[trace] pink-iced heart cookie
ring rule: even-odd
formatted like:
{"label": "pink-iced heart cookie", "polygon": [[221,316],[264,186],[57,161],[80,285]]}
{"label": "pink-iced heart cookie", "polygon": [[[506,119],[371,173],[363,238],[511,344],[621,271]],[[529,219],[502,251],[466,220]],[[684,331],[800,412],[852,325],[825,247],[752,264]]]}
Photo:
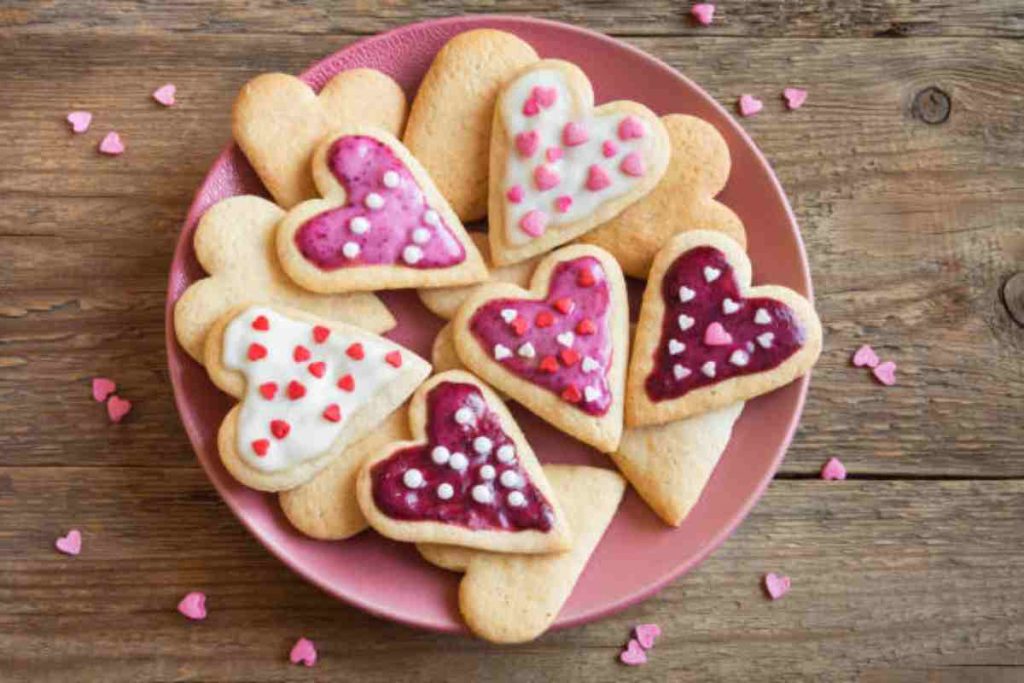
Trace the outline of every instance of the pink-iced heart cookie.
{"label": "pink-iced heart cookie", "polygon": [[712,24],[715,11],[715,5],[710,3],[698,3],[691,6],[690,13],[699,24],[703,26],[708,26]]}
{"label": "pink-iced heart cookie", "polygon": [[499,552],[542,553],[565,549],[570,543],[568,527],[552,490],[534,454],[510,414],[491,389],[466,372],[454,370],[434,376],[417,391],[410,406],[410,428],[415,440],[391,444],[369,458],[359,473],[356,492],[360,506],[370,525],[383,535],[400,541],[451,544]]}
{"label": "pink-iced heart cookie", "polygon": [[119,134],[115,131],[111,131],[106,134],[99,144],[98,149],[100,153],[111,156],[116,156],[121,154],[125,151],[126,147]]}
{"label": "pink-iced heart cookie", "polygon": [[639,666],[647,663],[647,655],[640,643],[635,639],[631,639],[624,650],[620,654],[619,658],[622,663],[628,666]]}
{"label": "pink-iced heart cookie", "polygon": [[742,94],[738,101],[738,106],[740,113],[743,117],[749,117],[758,114],[763,108],[763,102],[752,95],[746,94]]}
{"label": "pink-iced heart cookie", "polygon": [[111,379],[100,377],[92,378],[92,395],[95,401],[99,402],[103,402],[112,394],[116,391],[116,385]]}
{"label": "pink-iced heart cookie", "polygon": [[558,428],[605,452],[614,450],[621,436],[628,325],[624,279],[616,261],[601,248],[579,245],[556,250],[538,264],[528,291],[506,282],[482,286],[466,300],[453,321],[454,338],[457,354],[464,365],[489,383]]}
{"label": "pink-iced heart cookie", "polygon": [[191,620],[203,620],[207,617],[206,604],[206,595],[198,591],[193,591],[185,595],[178,603],[177,609],[182,615]]}
{"label": "pink-iced heart cookie", "polygon": [[808,371],[821,353],[821,325],[811,303],[794,291],[779,286],[751,286],[751,263],[742,248],[733,240],[719,232],[697,231],[679,234],[657,255],[643,299],[628,379],[626,420],[629,427],[669,422],[746,400],[782,386]]}
{"label": "pink-iced heart cookie", "polygon": [[89,129],[93,116],[91,112],[85,111],[73,111],[68,114],[66,118],[67,122],[71,125],[72,131],[76,134],[80,134],[85,132]]}
{"label": "pink-iced heart cookie", "polygon": [[340,455],[347,447],[374,429],[390,412],[397,408],[429,373],[430,366],[412,352],[388,340],[355,327],[323,320],[298,311],[269,306],[243,305],[229,311],[214,326],[207,337],[204,364],[212,379],[221,389],[240,400],[223,421],[217,438],[221,459],[228,471],[243,484],[263,491],[289,490],[306,482]]}
{"label": "pink-iced heart cookie", "polygon": [[653,189],[664,173],[671,153],[668,135],[661,121],[644,105],[628,101],[611,102],[595,108],[592,86],[584,73],[573,64],[558,60],[542,60],[522,71],[502,89],[495,107],[490,153],[489,231],[493,261],[502,266],[547,251],[587,232],[610,219]]}
{"label": "pink-iced heart cookie", "polygon": [[789,110],[795,110],[800,108],[806,101],[808,94],[807,90],[792,87],[788,87],[783,90],[783,96],[786,102],[786,105]]}
{"label": "pink-iced heart cookie", "polygon": [[107,402],[106,406],[109,420],[114,423],[119,423],[132,410],[132,404],[131,402],[116,395],[112,395]]}
{"label": "pink-iced heart cookie", "polygon": [[652,649],[657,638],[661,636],[662,632],[658,624],[643,624],[637,625],[634,629],[636,639],[642,647],[646,650]]}
{"label": "pink-iced heart cookie", "polygon": [[886,386],[892,386],[896,384],[896,379],[895,374],[897,367],[896,363],[891,361],[887,361],[877,365],[872,370],[874,377],[882,384]]}
{"label": "pink-iced heart cookie", "polygon": [[166,107],[172,107],[176,102],[175,98],[176,94],[176,87],[174,84],[168,83],[156,89],[152,94],[153,99],[160,104]]}
{"label": "pink-iced heart cookie", "polygon": [[764,587],[771,599],[775,600],[779,599],[789,592],[791,585],[791,581],[790,577],[773,573],[767,573],[763,578]]}
{"label": "pink-iced heart cookie", "polygon": [[487,277],[487,268],[464,227],[421,166],[395,137],[382,130],[353,125],[326,137],[313,156],[313,177],[324,199],[305,201],[289,211],[277,229],[277,250],[283,270],[298,284],[313,291],[326,292],[462,285],[480,281]]}
{"label": "pink-iced heart cookie", "polygon": [[854,354],[852,358],[853,366],[874,368],[879,365],[880,360],[876,353],[870,345],[862,345]]}
{"label": "pink-iced heart cookie", "polygon": [[67,555],[76,556],[80,554],[82,545],[82,538],[80,530],[72,529],[64,536],[58,537],[55,542],[55,546],[58,551]]}
{"label": "pink-iced heart cookie", "polygon": [[317,661],[317,652],[314,643],[305,637],[298,639],[292,648],[289,655],[289,659],[292,664],[302,664],[307,667],[311,667],[315,665]]}
{"label": "pink-iced heart cookie", "polygon": [[839,459],[832,457],[823,466],[820,473],[821,480],[845,480],[847,475],[847,471],[843,463]]}

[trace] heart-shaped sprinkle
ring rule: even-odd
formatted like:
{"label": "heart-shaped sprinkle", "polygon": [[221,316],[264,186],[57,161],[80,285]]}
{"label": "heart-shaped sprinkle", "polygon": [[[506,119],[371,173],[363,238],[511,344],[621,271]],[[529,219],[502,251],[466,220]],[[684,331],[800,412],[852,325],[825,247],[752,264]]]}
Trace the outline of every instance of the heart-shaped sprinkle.
{"label": "heart-shaped sprinkle", "polygon": [[854,354],[852,359],[853,366],[874,368],[878,366],[880,360],[876,353],[870,345],[862,345]]}
{"label": "heart-shaped sprinkle", "polygon": [[562,195],[557,197],[554,203],[556,211],[560,213],[566,213],[571,208],[573,201],[572,197],[567,195]]}
{"label": "heart-shaped sprinkle", "polygon": [[644,650],[640,644],[636,639],[631,639],[626,647],[620,654],[619,658],[622,663],[631,666],[639,666],[647,663],[647,656]]}
{"label": "heart-shaped sprinkle", "polygon": [[563,314],[570,314],[574,308],[574,304],[572,299],[568,297],[563,297],[555,300],[553,303],[554,308],[559,312]]}
{"label": "heart-shaped sprinkle", "polygon": [[317,661],[317,652],[313,642],[302,636],[293,646],[289,655],[289,659],[292,664],[302,664],[307,667],[311,667],[315,665]]}
{"label": "heart-shaped sprinkle", "polygon": [[277,382],[269,381],[259,385],[259,393],[267,400],[272,400],[276,395],[278,388]]}
{"label": "heart-shaped sprinkle", "polygon": [[307,392],[306,387],[300,382],[296,380],[291,380],[287,386],[287,395],[290,400],[295,401],[303,398]]}
{"label": "heart-shaped sprinkle", "polygon": [[569,122],[564,126],[562,137],[562,143],[568,147],[573,147],[581,145],[588,141],[589,135],[587,128],[584,124],[577,122]]}
{"label": "heart-shaped sprinkle", "polygon": [[539,137],[537,131],[526,131],[518,134],[515,138],[515,145],[517,150],[520,155],[526,158],[532,157],[536,151],[539,144]]}
{"label": "heart-shaped sprinkle", "polygon": [[541,107],[547,109],[554,105],[558,97],[558,90],[553,86],[535,86],[531,91],[531,97],[536,100]]}
{"label": "heart-shaped sprinkle", "polygon": [[656,624],[650,623],[648,624],[639,624],[634,629],[636,639],[642,647],[646,650],[653,648],[655,641],[662,633],[661,628]]}
{"label": "heart-shaped sprinkle", "polygon": [[675,339],[670,339],[668,344],[668,348],[670,355],[677,355],[681,353],[686,350],[686,345],[682,343]]}
{"label": "heart-shaped sprinkle", "polygon": [[708,26],[712,24],[715,11],[715,5],[710,3],[698,3],[691,6],[690,12],[697,23],[703,26]]}
{"label": "heart-shaped sprinkle", "polygon": [[107,378],[101,377],[92,378],[92,395],[95,401],[100,402],[104,401],[112,394],[116,391],[116,386],[115,382]]}
{"label": "heart-shaped sprinkle", "polygon": [[740,304],[727,297],[722,301],[722,308],[723,314],[729,315],[737,312],[740,308]]}
{"label": "heart-shaped sprinkle", "polygon": [[564,152],[561,147],[549,147],[545,152],[545,157],[547,161],[553,163],[563,158]]}
{"label": "heart-shaped sprinkle", "polygon": [[512,351],[507,347],[501,344],[496,344],[494,347],[493,357],[494,355],[495,360],[499,361],[503,360],[512,356]]}
{"label": "heart-shaped sprinkle", "polygon": [[547,190],[556,186],[560,183],[561,179],[560,175],[553,166],[546,164],[540,164],[534,171],[534,181],[538,189],[542,191]]}
{"label": "heart-shaped sprinkle", "polygon": [[709,324],[705,331],[704,340],[704,344],[711,346],[718,346],[729,345],[733,343],[733,337],[725,329],[722,324],[716,321]]}
{"label": "heart-shaped sprinkle", "polygon": [[322,378],[324,376],[327,367],[325,363],[321,361],[317,361],[309,364],[307,369],[314,377],[318,378]]}
{"label": "heart-shaped sprinkle", "polygon": [[642,156],[635,151],[625,156],[620,166],[622,172],[630,176],[638,177],[644,175],[646,171],[644,162]]}
{"label": "heart-shaped sprinkle", "polygon": [[600,369],[600,363],[588,356],[584,357],[581,365],[581,369],[586,373],[593,372]]}
{"label": "heart-shaped sprinkle", "polygon": [[342,415],[338,404],[330,404],[324,411],[322,415],[327,420],[331,422],[340,422]]}
{"label": "heart-shaped sprinkle", "polygon": [[106,405],[109,420],[114,423],[118,423],[132,410],[132,403],[128,400],[122,398],[116,395],[112,395],[109,399]]}
{"label": "heart-shaped sprinkle", "polygon": [[152,94],[153,99],[162,105],[168,107],[175,105],[176,86],[172,83],[168,83],[156,89]]}
{"label": "heart-shaped sprinkle", "polygon": [[252,329],[259,331],[265,331],[269,330],[269,320],[264,316],[257,316],[251,324]]}
{"label": "heart-shaped sprinkle", "polygon": [[891,361],[886,361],[873,368],[872,372],[875,378],[881,383],[886,386],[892,386],[896,384],[896,379],[895,374],[897,367],[896,363]]}
{"label": "heart-shaped sprinkle", "polygon": [[76,134],[80,134],[85,132],[89,129],[93,117],[90,111],[73,111],[67,115],[66,120],[71,126],[72,131]]}
{"label": "heart-shaped sprinkle", "polygon": [[512,323],[519,315],[518,311],[513,308],[505,308],[500,311],[500,315],[503,321],[507,323]]}
{"label": "heart-shaped sprinkle", "polygon": [[58,537],[55,542],[55,546],[58,551],[66,555],[77,556],[81,552],[82,540],[81,532],[76,529],[72,529],[64,536]]}
{"label": "heart-shaped sprinkle", "polygon": [[270,446],[270,441],[267,439],[256,439],[251,442],[251,446],[255,454],[259,457],[263,457],[268,453]]}
{"label": "heart-shaped sprinkle", "polygon": [[646,134],[646,128],[644,123],[638,117],[631,115],[627,115],[620,123],[618,129],[619,140],[626,141],[643,138]]}
{"label": "heart-shaped sprinkle", "polygon": [[388,352],[385,356],[385,361],[390,365],[396,368],[400,368],[402,365],[402,357],[401,352],[397,351]]}
{"label": "heart-shaped sprinkle", "polygon": [[681,380],[690,375],[692,372],[690,369],[680,364],[673,365],[673,375],[677,380]]}
{"label": "heart-shaped sprinkle", "polygon": [[331,332],[329,328],[321,325],[315,325],[313,328],[313,337],[315,342],[319,344],[324,343],[329,337]]}
{"label": "heart-shaped sprinkle", "polygon": [[823,466],[820,473],[821,480],[845,480],[847,476],[847,472],[845,467],[839,459],[832,457]]}
{"label": "heart-shaped sprinkle", "polygon": [[703,269],[703,273],[705,281],[709,283],[713,282],[719,278],[721,274],[721,269],[710,266],[705,266]]}
{"label": "heart-shaped sprinkle", "polygon": [[778,575],[774,573],[767,573],[763,579],[764,587],[772,600],[776,600],[788,593],[791,587],[791,580],[788,576]]}
{"label": "heart-shaped sprinkle", "polygon": [[348,357],[354,360],[362,360],[365,356],[365,351],[363,345],[357,342],[348,346],[345,352]]}
{"label": "heart-shaped sprinkle", "polygon": [[587,180],[585,186],[588,190],[595,191],[603,190],[611,185],[611,179],[607,172],[601,167],[597,165],[593,165],[588,168]]}
{"label": "heart-shaped sprinkle", "polygon": [[106,134],[99,144],[98,148],[99,152],[106,155],[115,156],[122,154],[125,150],[125,146],[121,138],[117,132],[111,131]]}
{"label": "heart-shaped sprinkle", "polygon": [[270,430],[273,436],[278,439],[285,439],[291,431],[291,426],[286,420],[275,419],[270,422]]}
{"label": "heart-shaped sprinkle", "polygon": [[538,328],[544,328],[549,327],[555,322],[554,315],[549,311],[543,310],[536,315],[535,324]]}
{"label": "heart-shaped sprinkle", "polygon": [[206,604],[206,600],[207,596],[203,593],[198,591],[194,591],[185,595],[179,602],[176,609],[184,616],[191,620],[203,620],[207,617]]}
{"label": "heart-shaped sprinkle", "polygon": [[355,380],[352,374],[346,374],[339,378],[336,386],[343,391],[351,393],[355,388]]}
{"label": "heart-shaped sprinkle", "polygon": [[748,117],[753,116],[763,110],[763,102],[753,96],[748,94],[744,94],[739,98],[738,105],[740,113],[743,117]]}
{"label": "heart-shaped sprinkle", "polygon": [[520,226],[524,232],[534,237],[542,235],[546,230],[548,219],[547,214],[540,210],[532,210],[524,214],[520,222]]}
{"label": "heart-shaped sprinkle", "polygon": [[259,361],[267,356],[267,348],[261,344],[253,342],[249,346],[247,352],[247,356],[250,361]]}
{"label": "heart-shaped sprinkle", "polygon": [[681,286],[678,292],[678,296],[681,303],[686,303],[694,299],[696,292],[692,289],[685,286]]}
{"label": "heart-shaped sprinkle", "polygon": [[692,328],[694,324],[695,320],[694,318],[685,314],[680,314],[677,318],[678,327],[682,331],[686,331]]}
{"label": "heart-shaped sprinkle", "polygon": [[506,197],[508,201],[515,204],[522,202],[524,195],[524,191],[521,185],[515,185],[506,191]]}
{"label": "heart-shaped sprinkle", "polygon": [[575,334],[571,331],[567,331],[561,333],[556,336],[557,343],[563,346],[570,347],[572,346],[575,340]]}
{"label": "heart-shaped sprinkle", "polygon": [[616,142],[612,140],[607,140],[602,143],[602,156],[606,158],[610,158],[615,156],[618,151],[618,146]]}
{"label": "heart-shaped sprinkle", "polygon": [[806,101],[808,94],[807,90],[793,87],[788,87],[783,90],[783,96],[786,102],[786,105],[789,110],[795,110],[800,108]]}

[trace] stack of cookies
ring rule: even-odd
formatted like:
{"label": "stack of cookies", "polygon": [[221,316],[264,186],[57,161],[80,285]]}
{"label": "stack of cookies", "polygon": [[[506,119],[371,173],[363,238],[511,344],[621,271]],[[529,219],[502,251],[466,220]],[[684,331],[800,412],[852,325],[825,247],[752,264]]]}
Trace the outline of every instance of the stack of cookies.
{"label": "stack of cookies", "polygon": [[[678,527],[694,505],[726,446],[745,401],[782,386],[810,370],[821,350],[821,326],[810,302],[788,288],[753,285],[743,223],[714,198],[729,178],[729,149],[713,125],[680,113],[659,117],[636,101],[596,105],[588,76],[572,63],[540,58],[529,44],[504,31],[476,30],[457,35],[439,51],[409,109],[400,86],[378,71],[360,68],[338,74],[317,93],[292,76],[265,73],[245,85],[234,106],[234,137],[275,201],[252,196],[230,197],[207,210],[195,233],[195,253],[209,276],[191,285],[175,305],[175,326],[181,346],[206,368],[214,384],[238,400],[222,423],[217,444],[226,470],[247,487],[277,493],[286,516],[300,531],[318,539],[342,540],[370,527],[386,537],[415,544],[426,561],[463,574],[459,610],[474,633],[497,642],[519,642],[539,636],[553,622],[617,510],[628,481],[665,523]],[[612,459],[618,470],[541,463],[503,401],[509,399]],[[426,308],[451,322],[436,336],[431,363],[383,336],[396,322],[374,291],[415,288]],[[632,335],[625,276],[648,281]],[[485,232],[465,228],[486,218]]]}

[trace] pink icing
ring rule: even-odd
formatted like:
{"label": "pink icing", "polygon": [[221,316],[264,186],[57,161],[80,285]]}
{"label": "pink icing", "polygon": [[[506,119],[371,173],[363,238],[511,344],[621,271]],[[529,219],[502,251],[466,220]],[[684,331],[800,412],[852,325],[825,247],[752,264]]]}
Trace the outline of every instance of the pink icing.
{"label": "pink icing", "polygon": [[642,156],[635,151],[625,156],[620,166],[621,169],[625,174],[636,177],[643,176],[645,172],[645,166]]}
{"label": "pink icing", "polygon": [[588,170],[588,174],[586,182],[586,189],[593,191],[598,191],[606,188],[611,184],[611,180],[608,174],[604,169],[597,165],[591,165]]}
{"label": "pink icing", "polygon": [[635,116],[628,115],[619,123],[618,134],[621,140],[635,139],[644,137],[645,133],[645,128],[643,122]]}
{"label": "pink icing", "polygon": [[[372,494],[376,505],[385,514],[396,519],[420,521],[429,520],[458,525],[476,530],[518,531],[532,529],[547,531],[553,527],[554,515],[551,505],[533,483],[520,461],[514,441],[502,428],[499,416],[490,409],[478,387],[467,383],[441,382],[427,393],[426,444],[403,448],[371,468]],[[476,485],[490,489],[492,498],[489,502],[480,502],[471,493]],[[417,487],[409,487],[405,474],[411,469],[417,470],[420,475]],[[525,500],[517,507],[509,502],[509,495],[514,491],[520,492]],[[443,447],[447,455],[446,461],[439,464],[433,457],[436,447]],[[509,487],[502,479],[505,472],[513,472],[519,485]],[[465,456],[465,469],[456,469],[453,464],[454,453]],[[460,409],[468,409],[473,417],[468,423],[457,420]],[[515,457],[499,457],[503,446],[511,446]],[[443,484],[450,486],[452,495],[446,498],[438,494]],[[484,452],[476,446],[482,436],[490,447]],[[492,476],[488,479],[482,470],[489,466]]]}
{"label": "pink icing", "polygon": [[507,199],[512,203],[518,203],[522,201],[524,196],[524,192],[522,186],[516,185],[510,188],[509,188],[506,194]]}
{"label": "pink icing", "polygon": [[534,182],[541,191],[547,190],[558,185],[561,179],[559,173],[551,165],[543,164],[536,167],[534,171]]}
{"label": "pink icing", "polygon": [[589,138],[589,134],[586,128],[583,124],[576,122],[570,122],[565,125],[563,131],[562,140],[564,145],[571,147],[580,145],[586,142]]}
{"label": "pink icing", "polygon": [[555,207],[558,212],[563,213],[569,210],[573,202],[572,197],[568,195],[562,195],[557,197],[555,201]]}
{"label": "pink icing", "polygon": [[528,234],[536,237],[544,233],[546,229],[548,218],[546,214],[539,210],[532,210],[523,216],[520,222],[520,228]]}
{"label": "pink icing", "polygon": [[[558,264],[553,270],[547,297],[540,301],[513,299],[498,299],[481,306],[471,318],[470,330],[487,354],[512,373],[562,397],[568,403],[589,415],[604,415],[612,402],[607,374],[612,360],[612,343],[608,329],[610,310],[610,287],[601,264],[594,257],[586,256]],[[506,321],[501,312],[510,309],[518,313],[516,320]],[[528,343],[534,352],[525,356],[521,349]],[[507,356],[501,349],[509,351]]]}
{"label": "pink icing", "polygon": [[618,146],[613,140],[607,140],[602,143],[602,152],[603,156],[607,158],[614,157],[618,150]]}
{"label": "pink icing", "polygon": [[517,134],[515,138],[515,145],[520,155],[527,158],[531,157],[536,151],[539,141],[539,137],[537,131],[530,131]]}
{"label": "pink icing", "polygon": [[[338,138],[331,146],[327,156],[328,168],[346,191],[346,205],[323,212],[306,221],[295,233],[295,244],[304,257],[322,270],[333,270],[346,267],[376,264],[393,264],[422,269],[453,266],[466,260],[466,250],[441,216],[431,208],[422,189],[409,170],[388,146],[372,137],[351,135]],[[360,234],[352,230],[351,222],[357,218],[369,221],[369,229]],[[375,210],[368,207],[365,202],[372,193],[383,199],[383,206]],[[398,176],[398,187],[388,187],[383,179],[389,172]],[[406,258],[407,247],[414,247],[419,257],[414,262]],[[348,244],[358,245],[358,255],[345,255],[344,250]],[[429,236],[425,242],[415,242],[413,232]]]}

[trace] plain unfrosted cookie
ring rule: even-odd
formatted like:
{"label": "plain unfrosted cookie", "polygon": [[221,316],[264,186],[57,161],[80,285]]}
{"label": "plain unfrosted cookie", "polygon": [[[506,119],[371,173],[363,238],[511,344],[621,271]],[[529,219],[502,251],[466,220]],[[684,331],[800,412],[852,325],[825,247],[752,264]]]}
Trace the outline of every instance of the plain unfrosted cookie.
{"label": "plain unfrosted cookie", "polygon": [[399,541],[449,544],[501,552],[545,553],[568,549],[570,541],[564,514],[533,452],[510,413],[494,392],[471,374],[461,371],[451,371],[432,377],[418,389],[411,402],[409,412],[413,441],[395,442],[366,460],[357,479],[358,503],[371,526],[383,535]]}
{"label": "plain unfrosted cookie", "polygon": [[336,127],[356,123],[380,127],[397,136],[402,133],[407,107],[404,92],[390,77],[373,69],[352,69],[338,74],[327,82],[318,95],[306,84],[294,76],[278,73],[268,73],[255,77],[243,86],[234,103],[232,121],[234,138],[276,202],[286,208],[316,196],[310,165],[311,156],[323,136]]}
{"label": "plain unfrosted cookie", "polygon": [[563,431],[607,453],[617,447],[623,426],[623,398],[628,349],[628,313],[624,278],[616,261],[604,250],[588,245],[573,245],[551,253],[538,264],[529,291],[503,282],[480,286],[463,304],[452,323],[457,353],[464,365],[497,389]]}
{"label": "plain unfrosted cookie", "polygon": [[466,222],[482,219],[487,211],[489,147],[494,104],[500,87],[523,67],[539,59],[531,46],[512,34],[492,29],[478,29],[459,34],[447,42],[437,54],[421,84],[412,105],[403,141],[429,172],[457,215]]}
{"label": "plain unfrosted cookie", "polygon": [[483,259],[460,221],[443,198],[422,166],[394,136],[379,128],[353,125],[338,129],[325,136],[312,158],[314,180],[323,199],[307,200],[289,210],[277,228],[277,253],[283,269],[295,282],[312,291],[326,292],[462,285],[483,281],[489,275]]}
{"label": "plain unfrosted cookie", "polygon": [[417,545],[426,560],[446,569],[465,572],[459,591],[460,610],[469,628],[478,636],[496,643],[518,643],[535,639],[548,629],[571,594],[590,557],[614,516],[625,490],[625,483],[620,475],[610,470],[583,466],[547,465],[544,469],[563,506],[572,532],[572,549],[566,552],[546,555],[503,555],[437,545]]}
{"label": "plain unfrosted cookie", "polygon": [[449,323],[440,329],[435,337],[432,345],[431,360],[435,373],[439,373],[455,369],[462,370],[466,369],[459,358],[455,348],[452,325]]}
{"label": "plain unfrosted cookie", "polygon": [[643,298],[627,381],[626,422],[631,427],[669,422],[730,405],[779,388],[807,372],[817,360],[822,348],[822,327],[811,302],[792,290],[774,285],[751,286],[751,263],[740,244],[719,232],[695,231],[678,234],[656,256]]}
{"label": "plain unfrosted cookie", "polygon": [[394,328],[396,321],[383,303],[372,293],[358,293],[330,296],[308,292],[294,284],[278,266],[273,231],[285,213],[273,203],[256,196],[245,195],[225,199],[209,208],[201,218],[194,236],[194,248],[198,261],[210,275],[190,285],[175,304],[174,319],[176,336],[187,353],[199,362],[203,361],[203,345],[210,326],[226,311],[240,303],[256,300],[302,310],[326,319],[360,326],[372,332],[381,333]]}
{"label": "plain unfrosted cookie", "polygon": [[341,540],[352,536],[366,528],[367,522],[358,505],[355,486],[358,472],[365,458],[377,452],[388,443],[409,438],[407,410],[403,407],[392,413],[368,435],[356,443],[346,448],[344,452],[307,483],[279,494],[279,501],[284,514],[296,529],[311,537],[323,540]]}
{"label": "plain unfrosted cookie", "polygon": [[656,253],[673,234],[688,230],[714,230],[724,233],[745,247],[746,237],[743,223],[733,211],[713,198],[724,188],[730,174],[731,162],[727,142],[713,125],[696,117],[672,113],[661,119],[668,133],[672,149],[669,165],[659,184],[647,195],[601,226],[582,237],[581,241],[604,247],[617,258],[624,272],[630,276],[645,280]]}
{"label": "plain unfrosted cookie", "polygon": [[550,250],[599,226],[651,191],[664,175],[671,151],[667,133],[660,119],[646,107],[633,101],[615,101],[594,108],[594,93],[588,77],[574,64],[559,60],[543,60],[524,69],[503,88],[495,107],[490,151],[489,228],[492,261],[498,265],[510,264]]}
{"label": "plain unfrosted cookie", "polygon": [[[487,234],[472,232],[470,237],[482,255],[489,270],[488,282],[507,282],[524,287],[527,285],[540,257],[536,257],[502,267],[494,267],[489,258],[489,248]],[[468,296],[473,292],[477,285],[455,287],[422,289],[417,292],[423,304],[434,314],[445,319],[451,319]]]}
{"label": "plain unfrosted cookie", "polygon": [[430,372],[430,365],[412,352],[384,338],[352,326],[325,320],[297,310],[245,303],[225,313],[208,332],[204,353],[205,366],[215,385],[240,401],[224,418],[218,434],[218,448],[225,467],[238,481],[254,489],[269,491],[287,490],[305,484],[349,447],[370,433],[383,419],[401,405]]}

